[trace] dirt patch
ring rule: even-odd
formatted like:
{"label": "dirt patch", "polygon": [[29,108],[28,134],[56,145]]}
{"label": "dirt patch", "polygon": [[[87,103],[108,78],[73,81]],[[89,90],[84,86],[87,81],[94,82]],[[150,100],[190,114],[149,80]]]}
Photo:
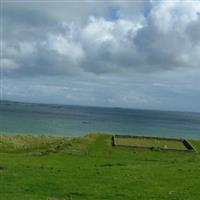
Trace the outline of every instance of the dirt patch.
{"label": "dirt patch", "polygon": [[72,200],[72,197],[70,196],[62,198],[58,198],[52,197],[46,199],[48,200]]}
{"label": "dirt patch", "polygon": [[0,171],[2,171],[6,169],[6,167],[2,166],[0,166]]}
{"label": "dirt patch", "polygon": [[85,197],[88,195],[84,193],[74,192],[70,192],[68,195],[62,198],[52,197],[47,198],[47,200],[73,200],[74,198],[72,197],[77,197],[75,196],[80,197]]}
{"label": "dirt patch", "polygon": [[120,166],[118,167],[123,166],[127,166],[125,164],[119,163],[112,163],[114,164],[110,163],[104,163],[106,164],[98,165],[98,167],[117,167]]}

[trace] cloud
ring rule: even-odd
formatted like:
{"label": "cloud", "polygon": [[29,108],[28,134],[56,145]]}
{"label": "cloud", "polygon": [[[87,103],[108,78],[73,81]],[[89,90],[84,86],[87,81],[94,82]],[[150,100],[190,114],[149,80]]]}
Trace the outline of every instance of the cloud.
{"label": "cloud", "polygon": [[[55,1],[49,4],[43,3],[31,3],[31,7],[28,3],[23,4],[10,2],[5,5],[5,15],[4,20],[10,23],[4,25],[5,29],[3,39],[5,43],[5,52],[3,52],[3,59],[7,59],[18,67],[4,73],[8,76],[31,76],[36,74],[41,75],[71,75],[74,73],[87,72],[96,74],[113,73],[128,73],[136,71],[146,73],[155,71],[172,70],[178,67],[199,67],[200,57],[200,47],[198,30],[200,6],[200,3],[196,1],[181,3],[178,1],[153,1],[151,5],[151,9],[145,17],[140,5],[134,7],[136,12],[131,15],[128,7],[129,3],[123,3],[112,1],[109,3],[102,4],[102,9],[99,15],[94,16],[98,3],[96,2],[89,4],[89,8],[83,10],[80,14],[84,19],[84,24],[80,19],[76,20],[77,15],[72,13],[75,9],[80,10],[80,6],[75,3],[57,3],[54,10]],[[114,20],[107,19],[104,14],[114,5],[118,6],[119,17]],[[7,31],[11,29],[10,25],[14,25],[15,31],[11,31],[6,37]]]}
{"label": "cloud", "polygon": [[105,75],[93,76],[83,75],[76,77],[72,76],[68,77],[55,76],[51,77],[47,76],[43,77],[30,77],[14,79],[4,79],[2,89],[4,94],[2,98],[15,100],[35,102],[42,102],[58,104],[65,104],[99,106],[130,107],[129,108],[155,109],[193,111],[200,111],[200,107],[199,103],[200,97],[200,93],[199,86],[200,82],[199,77],[200,71],[194,70],[188,73],[188,71],[183,72],[179,69],[174,72],[170,71],[163,73],[159,72],[151,74],[144,74],[138,73],[121,76],[122,75],[115,76]]}
{"label": "cloud", "polygon": [[[154,2],[152,9],[148,17],[147,16],[146,24],[143,28],[139,30],[137,35],[134,39],[136,45],[142,56],[144,64],[149,67],[149,71],[156,70],[172,70],[178,67],[184,67],[188,68],[193,67],[199,67],[199,55],[199,45],[197,42],[196,44],[192,43],[190,38],[188,38],[186,31],[191,24],[192,23],[196,22],[200,8],[200,2],[190,2],[181,3],[181,6],[179,1],[170,1],[164,2],[160,1],[160,3]],[[198,39],[200,41],[200,34]]]}
{"label": "cloud", "polygon": [[[200,1],[126,1],[111,0],[107,1],[75,1],[57,2],[52,0],[47,2],[21,1],[3,1],[3,11],[1,15],[3,22],[3,26],[1,42],[3,51],[0,60],[4,83],[4,96],[10,98],[27,99],[47,102],[54,103],[58,102],[65,103],[111,106],[117,106],[163,108],[166,104],[167,108],[184,107],[183,99],[188,99],[188,103],[192,101],[188,96],[194,97],[193,110],[198,107],[199,98],[197,85],[200,84],[198,79],[200,72]],[[173,105],[173,97],[180,101]],[[16,85],[13,89],[11,84]],[[27,91],[24,86],[28,87]]]}
{"label": "cloud", "polygon": [[1,58],[1,63],[3,70],[5,68],[7,70],[17,69],[19,67],[16,63],[11,60],[4,58],[2,60]]}
{"label": "cloud", "polygon": [[200,41],[200,12],[198,13],[197,14],[198,18],[195,20],[189,23],[187,27],[186,32],[188,35],[190,39],[190,40],[194,42],[194,44],[195,46],[195,43],[199,43]]}

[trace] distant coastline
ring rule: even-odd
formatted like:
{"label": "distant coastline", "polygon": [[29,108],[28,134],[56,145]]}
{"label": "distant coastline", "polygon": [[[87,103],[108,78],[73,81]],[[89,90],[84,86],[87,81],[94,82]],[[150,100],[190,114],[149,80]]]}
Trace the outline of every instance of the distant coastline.
{"label": "distant coastline", "polygon": [[150,109],[144,108],[146,109],[140,108],[136,108],[124,107],[120,107],[112,106],[114,107],[108,106],[103,106],[85,105],[67,104],[61,104],[50,103],[38,102],[20,101],[10,100],[4,99],[0,99],[0,104],[7,105],[15,104],[28,105],[39,105],[43,106],[60,107],[78,107],[95,108],[99,108],[99,109],[103,108],[108,109],[125,110],[130,110],[147,111],[164,112],[170,112],[187,113],[200,113],[199,111],[190,111],[172,110],[166,110],[154,109]]}
{"label": "distant coastline", "polygon": [[2,122],[0,125],[1,133],[12,134],[41,134],[71,136],[76,136],[83,135],[94,132],[108,132],[116,134],[144,135],[149,136],[158,136],[181,137],[195,139],[200,138],[200,113],[179,112],[165,111],[158,111],[134,109],[126,109],[117,107],[112,108],[85,106],[45,104],[40,103],[20,102],[5,100],[1,100],[0,109],[0,121]]}

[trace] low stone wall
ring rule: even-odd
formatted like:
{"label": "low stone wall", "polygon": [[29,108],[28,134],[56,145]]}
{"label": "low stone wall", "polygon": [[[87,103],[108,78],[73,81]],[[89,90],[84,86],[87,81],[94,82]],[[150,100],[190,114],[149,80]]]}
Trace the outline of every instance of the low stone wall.
{"label": "low stone wall", "polygon": [[[124,147],[128,147],[139,148],[155,150],[170,151],[187,152],[196,152],[194,148],[190,142],[185,139],[172,138],[166,137],[155,137],[149,136],[151,137],[146,136],[142,136],[128,135],[113,135],[112,138],[112,146]],[[116,138],[132,138],[149,139],[163,140],[172,141],[178,141],[182,143],[187,148],[185,149],[171,148],[153,147],[146,146],[140,145],[120,145],[116,143]]]}
{"label": "low stone wall", "polygon": [[189,141],[184,139],[183,142],[183,143],[188,150],[195,151],[194,147],[192,145]]}

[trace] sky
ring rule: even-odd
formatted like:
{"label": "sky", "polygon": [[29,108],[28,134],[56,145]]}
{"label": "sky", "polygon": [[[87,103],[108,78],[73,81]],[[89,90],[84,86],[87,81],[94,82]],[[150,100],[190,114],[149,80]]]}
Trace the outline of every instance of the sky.
{"label": "sky", "polygon": [[1,99],[32,102],[75,105],[99,106],[144,109],[195,111],[200,112],[200,1],[163,0],[128,1],[110,0],[71,1],[63,0],[1,0],[1,28],[0,33],[1,55],[0,59],[1,73]]}

